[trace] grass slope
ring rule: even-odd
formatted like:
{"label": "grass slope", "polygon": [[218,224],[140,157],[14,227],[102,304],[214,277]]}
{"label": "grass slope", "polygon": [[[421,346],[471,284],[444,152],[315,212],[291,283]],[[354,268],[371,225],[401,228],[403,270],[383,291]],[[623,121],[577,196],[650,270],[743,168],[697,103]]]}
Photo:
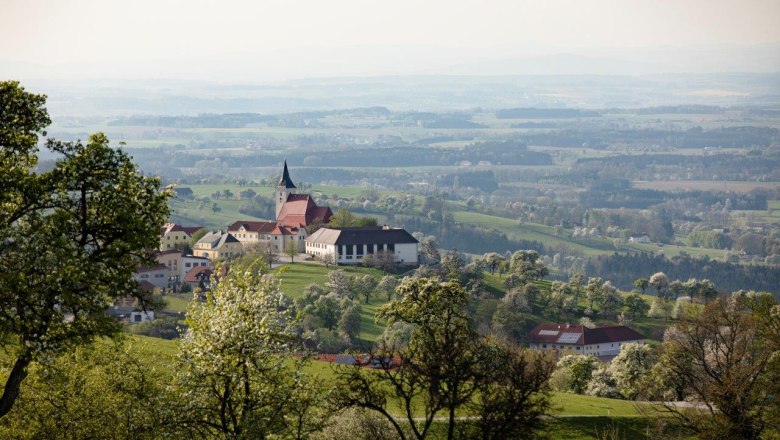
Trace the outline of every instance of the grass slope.
{"label": "grass slope", "polygon": [[[378,279],[386,274],[375,269],[361,267],[343,266],[336,267],[332,266],[328,267],[321,265],[299,263],[285,265],[281,274],[281,290],[293,299],[300,298],[306,286],[313,283],[323,285],[327,282],[327,275],[331,270],[338,269],[344,270],[349,275],[371,275]],[[373,343],[383,331],[385,327],[383,323],[377,323],[374,318],[377,308],[388,301],[384,298],[372,297],[367,305],[363,298],[357,298],[362,302],[361,313],[361,329],[358,338],[365,344]]]}

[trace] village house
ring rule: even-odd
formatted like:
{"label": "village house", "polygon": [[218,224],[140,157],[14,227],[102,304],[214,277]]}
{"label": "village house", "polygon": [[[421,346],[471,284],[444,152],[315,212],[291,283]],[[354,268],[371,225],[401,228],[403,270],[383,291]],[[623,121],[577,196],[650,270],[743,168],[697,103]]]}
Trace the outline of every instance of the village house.
{"label": "village house", "polygon": [[154,320],[155,318],[154,310],[146,309],[147,310],[137,307],[116,306],[116,305],[109,308],[106,312],[108,315],[118,320],[118,321],[130,324],[138,324]]}
{"label": "village house", "polygon": [[141,267],[137,269],[133,276],[135,280],[139,282],[139,284],[147,282],[159,289],[164,289],[168,287],[168,267],[159,263],[158,265]]}
{"label": "village house", "polygon": [[203,228],[200,226],[186,227],[173,223],[168,223],[164,225],[161,233],[160,246],[159,250],[162,251],[176,249],[177,245],[182,245],[189,244],[193,234]]}
{"label": "village house", "polygon": [[204,257],[213,262],[221,258],[228,259],[243,254],[243,248],[241,242],[228,232],[219,230],[212,231],[203,236],[195,245],[193,252],[196,257]]}
{"label": "village house", "polygon": [[199,287],[204,290],[208,290],[210,287],[211,277],[213,273],[213,269],[209,267],[199,266],[189,270],[183,279],[183,283],[189,285],[192,289]]}
{"label": "village house", "polygon": [[289,242],[294,241],[299,251],[303,251],[303,241],[307,234],[305,227],[293,226],[287,227],[276,221],[237,221],[229,226],[228,231],[246,247],[251,246],[256,243],[271,243],[278,252],[284,252]]}
{"label": "village house", "polygon": [[622,345],[629,343],[636,343],[643,344],[645,337],[641,334],[626,326],[621,325],[590,328],[580,325],[542,323],[533,328],[529,335],[529,343],[531,348],[542,350],[556,350],[560,356],[572,354],[581,355],[593,355],[604,361],[619,354]]}
{"label": "village house", "polygon": [[285,160],[282,175],[275,190],[275,205],[276,221],[236,221],[228,227],[228,232],[245,245],[261,242],[272,243],[276,248],[278,252],[284,252],[290,242],[294,242],[299,252],[303,252],[305,248],[305,239],[308,235],[308,228],[314,225],[326,224],[333,214],[329,207],[320,207],[309,194],[296,194],[297,189],[290,177],[287,165]]}
{"label": "village house", "polygon": [[167,276],[170,283],[177,283],[184,279],[186,273],[194,267],[205,266],[211,265],[210,260],[206,257],[190,255],[186,255],[182,252],[176,249],[164,251],[156,253],[155,258],[159,264],[165,265],[168,269]]}
{"label": "village house", "polygon": [[319,229],[305,240],[306,253],[320,260],[328,260],[338,264],[359,264],[366,255],[375,255],[381,252],[393,254],[395,261],[400,264],[409,265],[416,265],[418,261],[418,241],[404,229],[384,227],[341,228],[337,229],[325,228]]}

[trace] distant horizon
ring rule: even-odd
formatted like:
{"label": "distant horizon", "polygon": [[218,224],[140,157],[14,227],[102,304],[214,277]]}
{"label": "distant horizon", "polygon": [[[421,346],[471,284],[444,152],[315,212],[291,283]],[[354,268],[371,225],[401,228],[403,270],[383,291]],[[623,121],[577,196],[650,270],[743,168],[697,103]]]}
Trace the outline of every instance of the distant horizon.
{"label": "distant horizon", "polygon": [[[0,69],[7,79],[61,81],[98,80],[155,81],[197,81],[227,84],[278,84],[290,81],[398,77],[446,76],[455,77],[554,76],[626,76],[740,74],[780,74],[780,41],[773,43],[744,46],[734,46],[721,51],[710,48],[687,49],[681,48],[664,51],[659,47],[627,55],[623,53],[583,55],[564,51],[530,56],[448,58],[436,65],[432,62],[404,70],[387,68],[378,61],[353,71],[334,68],[317,71],[300,62],[295,70],[289,70],[283,73],[279,70],[251,68],[241,64],[241,55],[224,55],[218,66],[195,68],[202,60],[195,59],[170,59],[164,66],[153,68],[154,62],[112,63],[104,66],[72,63],[53,64],[25,62],[21,63],[0,59]],[[421,52],[416,57],[425,58],[425,54]]]}
{"label": "distant horizon", "polygon": [[59,3],[42,0],[0,0],[0,40],[13,43],[0,46],[0,71],[3,76],[23,79],[102,79],[166,78],[241,82],[272,82],[308,78],[435,74],[503,75],[510,74],[654,74],[661,73],[780,72],[780,3],[772,0],[689,0],[678,2],[593,0],[586,2],[567,0],[534,1],[498,0],[487,4],[474,0],[400,0],[388,4],[346,0],[326,3],[308,0],[291,3],[274,3],[240,0],[218,3],[210,1],[140,0],[131,4],[117,1],[65,0]]}

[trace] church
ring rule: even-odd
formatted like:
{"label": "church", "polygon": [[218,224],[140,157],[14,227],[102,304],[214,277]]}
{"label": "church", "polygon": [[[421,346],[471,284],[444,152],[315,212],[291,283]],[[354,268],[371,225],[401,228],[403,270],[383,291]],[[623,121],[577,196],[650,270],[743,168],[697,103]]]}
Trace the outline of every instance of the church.
{"label": "church", "polygon": [[284,252],[290,242],[294,242],[301,253],[305,248],[305,240],[309,233],[307,229],[314,225],[327,224],[333,214],[330,207],[319,207],[309,194],[299,194],[290,177],[286,161],[285,160],[282,175],[275,189],[275,205],[276,221],[237,221],[229,226],[228,232],[245,245],[262,242],[268,242],[273,244],[279,252]]}

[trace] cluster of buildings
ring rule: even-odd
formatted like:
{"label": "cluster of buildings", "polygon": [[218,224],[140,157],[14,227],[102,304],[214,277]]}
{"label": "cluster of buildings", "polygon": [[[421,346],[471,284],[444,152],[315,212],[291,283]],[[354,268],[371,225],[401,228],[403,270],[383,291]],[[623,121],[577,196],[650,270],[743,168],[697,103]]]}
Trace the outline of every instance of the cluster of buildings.
{"label": "cluster of buildings", "polygon": [[[293,246],[298,253],[304,252],[312,258],[334,264],[359,264],[369,257],[385,256],[393,259],[396,264],[413,265],[418,264],[418,241],[404,229],[384,226],[353,228],[329,228],[328,224],[333,214],[330,208],[318,206],[309,194],[298,194],[285,162],[281,178],[275,190],[276,219],[272,221],[235,221],[225,230],[208,231],[192,246],[192,255],[185,254],[181,249],[191,243],[193,235],[202,227],[185,227],[172,223],[166,224],[161,233],[160,246],[156,256],[157,266],[140,268],[134,277],[145,290],[174,288],[185,284],[193,288],[208,289],[215,263],[218,259],[229,259],[243,254],[249,247],[262,245],[283,254]],[[645,336],[625,326],[611,326],[592,329],[581,325],[544,323],[537,325],[529,334],[530,347],[541,350],[554,350],[560,355],[573,354],[592,355],[604,361],[617,355],[624,344],[634,342],[643,343]],[[115,306],[114,314],[123,309],[129,322],[138,323],[154,318],[153,312],[133,309],[131,305]]]}
{"label": "cluster of buildings", "polygon": [[276,219],[272,221],[236,221],[223,230],[208,231],[192,247],[191,255],[181,250],[190,245],[194,234],[204,228],[199,226],[187,227],[172,223],[166,224],[161,232],[160,245],[156,254],[157,266],[139,268],[134,277],[145,290],[163,290],[183,285],[208,289],[215,261],[228,259],[241,255],[254,246],[265,246],[278,253],[285,253],[293,246],[298,253],[304,252],[314,259],[336,264],[359,264],[368,256],[384,255],[392,257],[397,264],[416,265],[418,261],[418,241],[403,229],[386,227],[340,228],[329,228],[328,224],[333,214],[329,207],[318,206],[310,194],[299,194],[290,177],[286,162],[274,195]]}

